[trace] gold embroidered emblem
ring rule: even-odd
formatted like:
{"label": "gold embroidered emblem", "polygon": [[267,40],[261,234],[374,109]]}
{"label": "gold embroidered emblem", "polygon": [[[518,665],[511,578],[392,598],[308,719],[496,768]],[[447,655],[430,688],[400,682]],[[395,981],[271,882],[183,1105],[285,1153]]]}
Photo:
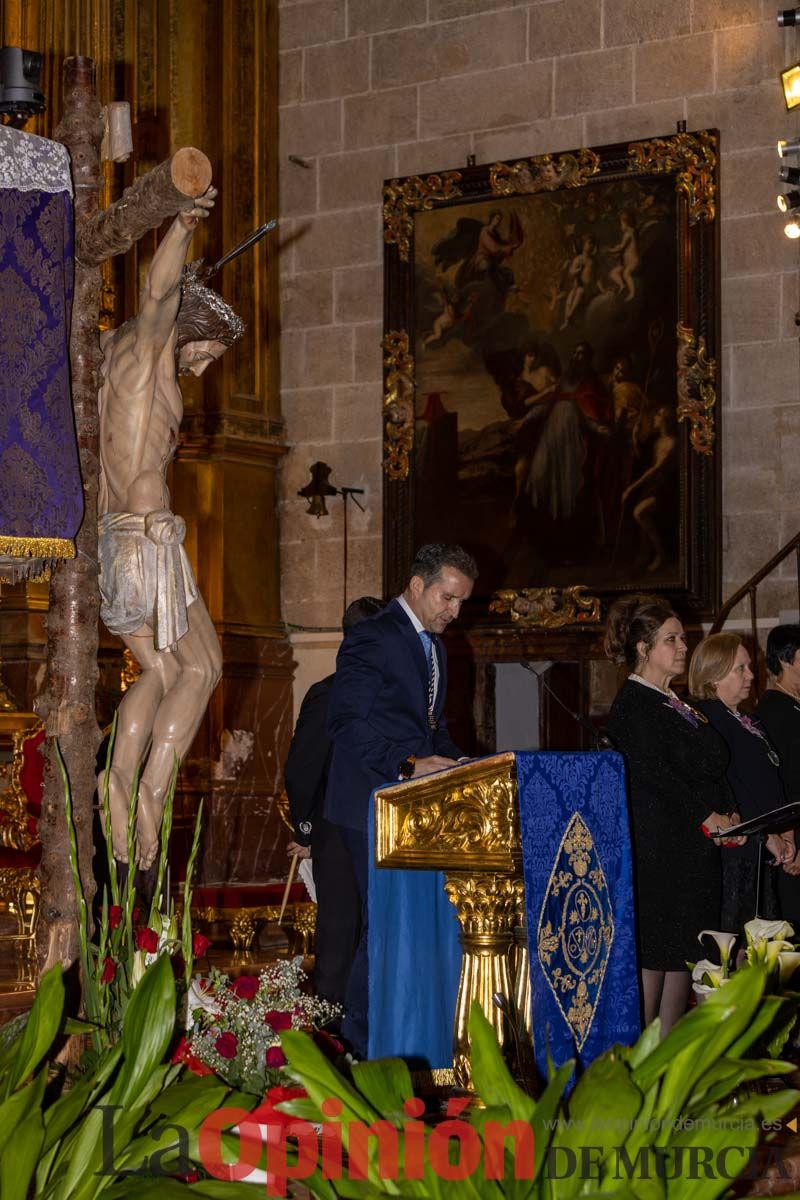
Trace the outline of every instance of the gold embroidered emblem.
{"label": "gold embroidered emblem", "polygon": [[537,934],[538,959],[561,1013],[581,1050],[591,1029],[602,989],[614,934],[613,917],[609,890],[601,862],[590,830],[581,815],[575,811],[568,823],[554,860],[540,913]]}

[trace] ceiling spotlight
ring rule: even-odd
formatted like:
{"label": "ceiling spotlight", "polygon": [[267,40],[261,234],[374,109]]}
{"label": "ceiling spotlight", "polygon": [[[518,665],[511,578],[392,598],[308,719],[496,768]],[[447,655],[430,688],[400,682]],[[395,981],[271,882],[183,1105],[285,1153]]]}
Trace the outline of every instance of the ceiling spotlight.
{"label": "ceiling spotlight", "polygon": [[783,70],[780,74],[780,78],[783,89],[786,108],[789,112],[800,106],[800,63],[799,63]]}
{"label": "ceiling spotlight", "polygon": [[790,184],[800,184],[800,168],[796,168],[787,166],[782,166],[779,172],[779,178],[782,182]]}
{"label": "ceiling spotlight", "polygon": [[800,25],[800,8],[796,7],[780,11],[777,15],[777,23],[779,27],[787,27]]}
{"label": "ceiling spotlight", "polygon": [[800,153],[800,138],[782,139],[778,141],[777,146],[778,155],[782,158],[789,154],[795,154]]}
{"label": "ceiling spotlight", "polygon": [[794,240],[800,238],[800,224],[795,220],[786,223],[784,227],[784,233],[787,238]]}

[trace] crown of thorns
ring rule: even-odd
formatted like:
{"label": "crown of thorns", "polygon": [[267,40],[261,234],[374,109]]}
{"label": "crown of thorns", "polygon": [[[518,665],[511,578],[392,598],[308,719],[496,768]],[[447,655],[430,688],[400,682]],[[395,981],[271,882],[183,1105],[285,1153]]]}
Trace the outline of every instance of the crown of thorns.
{"label": "crown of thorns", "polygon": [[187,265],[184,269],[182,280],[182,298],[177,320],[178,330],[178,347],[200,340],[218,340],[229,346],[234,344],[245,331],[244,322],[217,292],[206,286],[201,280],[208,277],[212,272],[203,266],[205,262],[201,259]]}

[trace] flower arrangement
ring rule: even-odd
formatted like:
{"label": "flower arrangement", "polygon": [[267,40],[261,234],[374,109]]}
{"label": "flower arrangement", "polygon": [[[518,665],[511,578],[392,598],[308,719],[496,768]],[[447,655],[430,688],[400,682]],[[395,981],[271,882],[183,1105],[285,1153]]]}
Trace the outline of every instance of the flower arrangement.
{"label": "flower arrangement", "polygon": [[[180,930],[172,901],[164,894],[178,764],[177,759],[165,800],[153,897],[148,912],[143,912],[134,883],[134,871],[119,872],[113,850],[108,789],[107,784],[100,799],[110,886],[104,890],[99,923],[92,936],[90,916],[83,892],[78,865],[77,843],[72,816],[71,788],[60,752],[58,758],[64,789],[66,814],[70,845],[70,861],[79,909],[78,929],[85,1013],[92,1026],[92,1048],[95,1056],[120,1040],[124,1013],[132,993],[148,969],[163,955],[170,957],[173,972],[187,991],[194,971],[194,959],[205,954],[211,942],[191,928],[192,877],[199,848],[202,802],[199,806],[183,891],[183,918]],[[139,780],[134,781],[127,827],[127,862],[134,862]],[[117,727],[114,720],[106,762],[107,776]]]}
{"label": "flower arrangement", "polygon": [[286,1062],[280,1043],[281,1033],[290,1029],[314,1032],[340,1013],[338,1006],[307,994],[301,989],[306,977],[301,967],[302,958],[276,962],[264,968],[258,976],[244,975],[232,980],[214,968],[206,978],[196,977],[190,985],[187,1004],[188,1030],[175,1052],[173,1062],[182,1062],[197,1074],[215,1073],[229,1084],[260,1097],[270,1088],[282,1083],[281,1071]]}
{"label": "flower arrangement", "polygon": [[[793,926],[784,920],[767,921],[760,918],[754,918],[744,926],[746,945],[745,965],[763,964],[774,981],[783,991],[800,964],[800,955],[792,941],[788,940],[794,936]],[[714,941],[718,949],[720,960],[719,966],[707,959],[702,959],[691,965],[693,988],[696,995],[703,996],[724,985],[731,976],[731,952],[738,936],[731,933],[708,930],[702,930],[698,938],[701,943],[704,936],[708,936]]]}
{"label": "flower arrangement", "polygon": [[[767,992],[778,1006],[798,995],[789,983],[800,965],[800,954],[790,939],[795,935],[792,925],[785,921],[754,918],[744,926],[746,945],[745,959],[737,969],[731,969],[731,954],[738,935],[703,929],[698,940],[708,935],[717,945],[720,961],[719,966],[706,958],[689,965],[692,973],[692,986],[699,1002],[727,984],[735,976],[749,969],[758,968],[766,972]],[[779,1054],[797,1023],[797,1007],[789,1007],[774,1028],[766,1048],[771,1057]]]}

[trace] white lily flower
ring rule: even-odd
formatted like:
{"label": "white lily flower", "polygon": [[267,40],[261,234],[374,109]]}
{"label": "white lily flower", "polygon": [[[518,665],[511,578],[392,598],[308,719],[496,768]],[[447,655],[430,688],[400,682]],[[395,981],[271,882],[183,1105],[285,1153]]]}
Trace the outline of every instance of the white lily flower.
{"label": "white lily flower", "polygon": [[794,933],[792,925],[785,921],[777,920],[767,921],[760,918],[754,918],[743,927],[747,938],[748,945],[753,945],[757,942],[767,941],[773,939],[784,939],[792,937]]}
{"label": "white lily flower", "polygon": [[697,939],[702,943],[703,936],[708,936],[712,938],[718,947],[722,969],[727,973],[727,969],[729,965],[731,950],[737,939],[738,934],[711,930],[702,930]]}
{"label": "white lily flower", "polygon": [[784,940],[774,940],[766,943],[766,952],[764,958],[767,967],[772,968],[779,962],[781,954],[793,951],[794,947],[792,943]]}
{"label": "white lily flower", "polygon": [[201,1010],[215,1016],[220,1012],[214,996],[201,985],[200,977],[196,976],[192,981],[188,990],[187,1009],[192,1025],[194,1025],[193,1015],[195,1011]]}
{"label": "white lily flower", "polygon": [[800,952],[789,952],[783,951],[778,956],[779,980],[781,986],[786,986],[794,973],[800,966]]}
{"label": "white lily flower", "polygon": [[727,980],[727,976],[719,966],[706,959],[702,959],[697,962],[692,969],[692,980],[694,990],[699,994],[704,994],[722,986]]}

